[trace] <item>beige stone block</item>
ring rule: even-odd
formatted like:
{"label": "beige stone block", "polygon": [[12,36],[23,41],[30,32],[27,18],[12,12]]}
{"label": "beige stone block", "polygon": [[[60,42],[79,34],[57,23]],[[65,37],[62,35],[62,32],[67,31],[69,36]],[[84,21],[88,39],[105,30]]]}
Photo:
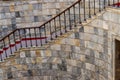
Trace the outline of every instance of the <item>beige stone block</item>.
{"label": "beige stone block", "polygon": [[36,56],[39,57],[40,55],[40,50],[36,50]]}
{"label": "beige stone block", "polygon": [[36,60],[34,58],[31,58],[31,63],[34,63],[32,64],[36,63]]}
{"label": "beige stone block", "polygon": [[95,65],[88,63],[86,63],[86,69],[90,70],[95,71]]}
{"label": "beige stone block", "polygon": [[33,6],[30,4],[28,8],[29,10],[33,10]]}
{"label": "beige stone block", "polygon": [[81,55],[80,58],[81,61],[85,61],[86,59],[85,60],[85,55]]}
{"label": "beige stone block", "polygon": [[66,63],[72,66],[77,66],[77,61],[75,60],[67,59],[66,61],[68,62]]}
{"label": "beige stone block", "polygon": [[14,11],[15,11],[15,6],[14,5],[10,5],[10,7],[9,8],[11,12]]}
{"label": "beige stone block", "polygon": [[37,63],[41,63],[42,61],[42,57],[36,57],[36,61]]}
{"label": "beige stone block", "polygon": [[51,51],[50,50],[46,50],[46,53],[45,51],[46,56],[51,56]]}
{"label": "beige stone block", "polygon": [[61,60],[57,58],[54,58],[52,62],[52,63],[56,64],[61,63]]}
{"label": "beige stone block", "polygon": [[75,43],[76,46],[80,46],[80,40],[78,39],[74,39]]}

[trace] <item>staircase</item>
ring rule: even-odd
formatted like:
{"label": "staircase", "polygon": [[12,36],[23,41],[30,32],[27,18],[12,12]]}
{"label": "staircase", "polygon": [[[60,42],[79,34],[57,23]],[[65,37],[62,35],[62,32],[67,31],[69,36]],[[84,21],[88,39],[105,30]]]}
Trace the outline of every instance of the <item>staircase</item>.
{"label": "staircase", "polygon": [[85,20],[89,20],[98,13],[105,10],[106,7],[108,7],[108,5],[114,4],[114,6],[120,6],[114,3],[118,2],[114,0],[112,1],[114,2],[107,0],[109,1],[104,0],[100,1],[92,0],[86,0],[88,1],[82,0],[78,0],[72,5],[57,15],[40,26],[36,27],[34,27],[20,28],[15,30],[6,36],[4,38],[0,40],[0,57],[1,61],[6,60],[4,59],[11,57],[9,56],[14,54],[14,52],[19,51],[19,49],[23,48],[36,47],[40,47],[46,45],[46,43],[48,43],[52,40],[56,39],[57,37],[62,35],[63,34],[76,27],[76,24],[80,23],[81,25],[87,21]]}
{"label": "staircase", "polygon": [[[84,66],[83,63],[79,62],[80,66],[82,67],[76,67],[78,65],[76,62],[75,58],[81,61],[83,61],[85,57],[84,55],[80,56],[72,53],[78,53],[80,52],[79,47],[85,47],[85,45],[82,45],[82,41],[77,40],[78,33],[77,35],[78,32],[83,32],[84,30],[84,26],[88,24],[92,21],[98,16],[102,14],[109,6],[115,6],[119,7],[118,2],[117,0],[78,0],[72,5],[57,15],[40,26],[36,27],[34,27],[20,28],[15,30],[0,40],[0,49],[1,47],[0,54],[1,63],[0,66],[2,68],[1,72],[5,71],[7,71],[1,74],[5,74],[7,73],[6,77],[0,79],[3,80],[15,79],[22,80],[72,80],[87,80],[86,78],[82,78],[80,71],[79,72],[80,68],[84,68],[85,65],[89,64],[87,62]],[[94,67],[95,66],[91,65],[91,71],[94,71]],[[71,71],[72,66],[76,68],[73,68],[73,71]],[[77,46],[71,50],[74,45]],[[90,79],[93,80],[97,80],[97,78],[95,79]],[[101,80],[105,80],[103,77]],[[42,78],[43,75],[47,75],[43,77]],[[68,46],[68,48],[64,47]],[[63,44],[61,45],[58,44]],[[65,45],[66,44],[67,44],[69,45]],[[61,47],[61,46],[62,46],[62,50]],[[34,76],[36,77],[31,77]]]}

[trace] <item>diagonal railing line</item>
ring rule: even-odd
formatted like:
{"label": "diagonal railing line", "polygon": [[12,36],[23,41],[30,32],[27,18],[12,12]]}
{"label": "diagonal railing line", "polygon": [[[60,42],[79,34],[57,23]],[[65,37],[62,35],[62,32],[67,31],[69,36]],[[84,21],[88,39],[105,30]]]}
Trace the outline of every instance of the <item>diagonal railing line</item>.
{"label": "diagonal railing line", "polygon": [[[118,0],[79,0],[77,1],[60,13],[58,14],[54,17],[44,23],[40,26],[34,27],[30,27],[20,28],[16,29],[6,36],[1,39],[0,42],[0,57],[1,61],[8,57],[16,51],[20,49],[21,48],[32,47],[37,46],[41,46],[52,40],[56,38],[64,33],[65,33],[69,30],[70,30],[74,27],[76,27],[76,23],[78,23],[79,22],[80,24],[85,21],[89,18],[90,18],[98,12],[100,12],[108,6],[113,4],[115,6],[116,3],[118,3]],[[117,7],[119,7],[118,4]]]}
{"label": "diagonal railing line", "polygon": [[[45,22],[41,25],[42,26],[48,23],[53,20],[57,17],[59,16],[66,11],[76,4],[82,0],[79,0],[73,4],[69,7],[67,8],[63,11],[55,16],[49,20]],[[18,28],[11,32],[0,40],[1,41],[13,33],[19,29],[24,29],[35,28],[39,28],[40,26],[37,27],[30,27]]]}

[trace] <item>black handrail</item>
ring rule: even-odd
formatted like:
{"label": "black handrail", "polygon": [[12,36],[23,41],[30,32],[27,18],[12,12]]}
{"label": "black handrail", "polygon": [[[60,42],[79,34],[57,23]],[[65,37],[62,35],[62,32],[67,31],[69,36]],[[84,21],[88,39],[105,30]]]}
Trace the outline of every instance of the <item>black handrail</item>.
{"label": "black handrail", "polygon": [[[115,3],[118,3],[119,0],[87,0],[79,0],[77,1],[69,7],[60,13],[58,14],[54,17],[44,23],[40,26],[36,27],[31,27],[19,28],[13,31],[9,34],[0,40],[0,49],[1,47],[0,53],[1,61],[8,57],[16,51],[20,49],[21,48],[37,46],[41,46],[63,34],[64,33],[65,33],[69,30],[70,30],[74,27],[76,27],[76,23],[80,23],[81,24],[89,18],[90,18],[97,13],[102,11],[103,10],[108,6],[113,4],[115,7]],[[96,6],[97,5],[99,6]]]}

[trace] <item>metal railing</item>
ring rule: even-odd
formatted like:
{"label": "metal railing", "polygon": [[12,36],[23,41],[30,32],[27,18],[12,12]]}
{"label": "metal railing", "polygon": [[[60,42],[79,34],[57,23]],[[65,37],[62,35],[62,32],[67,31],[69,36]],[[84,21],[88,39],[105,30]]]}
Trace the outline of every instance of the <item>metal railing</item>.
{"label": "metal railing", "polygon": [[[118,3],[120,1],[118,0],[79,0],[77,1],[69,7],[57,15],[40,26],[36,27],[34,27],[20,28],[15,30],[6,36],[2,39],[0,41],[0,57],[1,61],[2,61],[7,58],[11,55],[15,53],[14,52],[20,49],[21,48],[31,47],[38,46],[42,46],[48,42],[67,32],[67,31],[72,29],[72,28],[76,27],[77,22],[78,23],[82,24],[82,22],[83,22],[105,9],[106,7],[114,4],[114,7],[116,4],[114,3]],[[117,6],[119,7],[118,4]]]}

